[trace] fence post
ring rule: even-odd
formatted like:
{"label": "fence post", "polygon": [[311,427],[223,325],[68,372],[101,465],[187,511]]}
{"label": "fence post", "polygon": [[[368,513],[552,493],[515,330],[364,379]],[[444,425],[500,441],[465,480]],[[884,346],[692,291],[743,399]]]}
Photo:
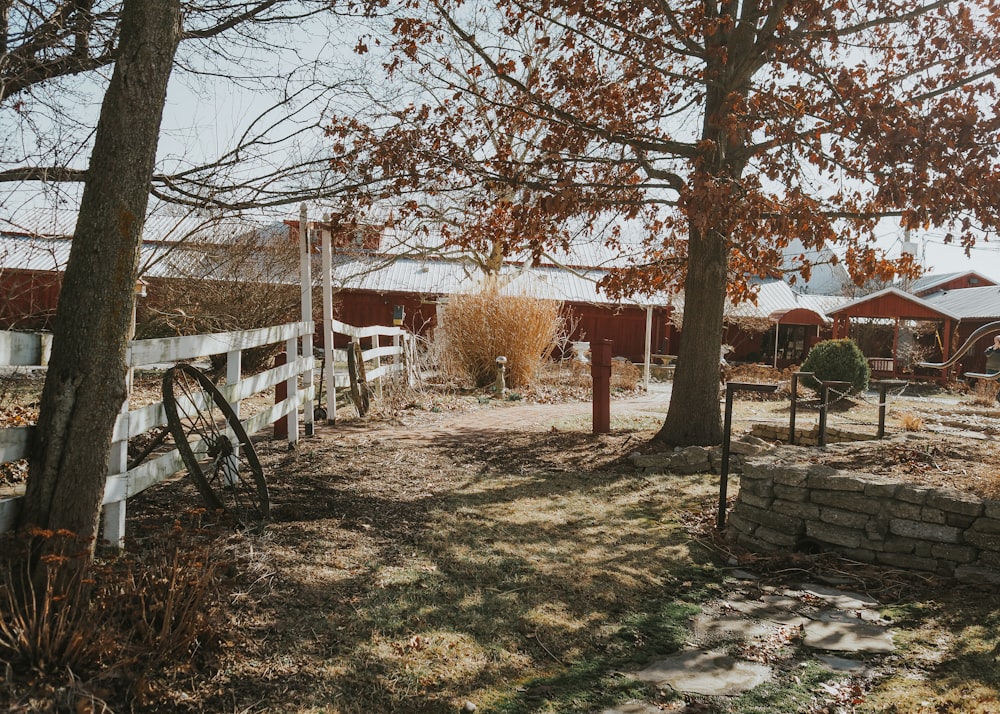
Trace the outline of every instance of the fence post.
{"label": "fence post", "polygon": [[[232,350],[227,353],[226,364],[226,379],[227,385],[237,385],[241,379],[242,373],[242,350]],[[241,401],[237,398],[229,403],[238,417],[240,417]]]}
{"label": "fence post", "polygon": [[[376,395],[380,400],[383,396],[383,382],[381,374],[377,378],[375,387]],[[381,339],[379,334],[374,334],[371,338],[373,349],[377,351],[381,346]],[[375,359],[375,370],[379,370],[382,365],[381,355],[376,354]]]}
{"label": "fence post", "polygon": [[728,484],[731,444],[733,396],[738,391],[775,392],[778,384],[729,382],[726,386],[722,449],[720,471],[719,499],[716,528],[721,531],[725,528],[726,514],[726,506],[728,498]]}
{"label": "fence post", "polygon": [[[288,414],[288,442],[290,446],[296,444],[298,439],[298,411],[300,403],[298,384],[298,372],[294,370],[286,382],[286,388],[287,398],[292,400],[291,408]],[[297,337],[287,339],[286,346],[287,363],[294,366],[298,363],[298,345],[299,341]]]}
{"label": "fence post", "polygon": [[887,391],[889,387],[904,386],[907,384],[905,380],[891,380],[875,380],[871,383],[878,387],[879,395],[879,409],[877,438],[882,439],[885,435],[885,425],[887,402]]}
{"label": "fence post", "polygon": [[797,412],[797,401],[798,397],[797,390],[798,383],[800,378],[808,376],[813,376],[813,372],[807,372],[797,371],[792,374],[791,378],[790,413],[788,445],[795,445],[796,414]]}
{"label": "fence post", "polygon": [[[116,550],[124,549],[126,510],[126,499],[105,504],[103,508],[102,517],[103,521],[102,538],[106,545]],[[128,468],[128,443],[129,401],[127,397],[115,424],[123,425],[125,433],[125,438],[112,444],[108,473],[109,477],[113,476],[126,475]],[[131,393],[131,381],[129,377],[127,395]]]}
{"label": "fence post", "polygon": [[651,305],[646,307],[646,321],[644,349],[643,376],[643,382],[644,388],[648,393],[651,375],[651,348],[652,326],[653,307]]}
{"label": "fence post", "polygon": [[[108,476],[126,475],[128,470],[129,400],[133,385],[131,339],[126,351],[126,397],[116,421],[115,431],[119,431],[119,427],[123,428],[124,436],[121,440],[113,442],[110,454]],[[104,504],[102,514],[103,523],[102,536],[104,543],[114,549],[119,550],[124,548],[126,510],[126,500]]]}
{"label": "fence post", "polygon": [[404,366],[406,375],[407,387],[413,387],[417,382],[416,361],[415,357],[416,345],[416,337],[404,332],[402,341]]}
{"label": "fence post", "polygon": [[325,219],[326,223],[321,230],[321,242],[323,281],[323,337],[325,376],[327,391],[327,424],[334,424],[336,420],[336,390],[334,370],[332,315],[332,244],[331,230],[329,226],[329,215]]}
{"label": "fence post", "polygon": [[822,381],[820,395],[821,401],[819,414],[818,435],[818,446],[826,446],[826,437],[827,421],[829,405],[829,393],[831,388],[850,388],[851,383],[844,381]]}
{"label": "fence post", "polygon": [[591,370],[593,385],[593,434],[610,433],[610,384],[612,368],[611,350],[612,344],[611,340],[598,340],[591,343]]}
{"label": "fence post", "polygon": [[[312,253],[306,203],[302,203],[300,207],[299,232],[300,256],[300,284],[301,318],[304,323],[312,324],[313,319],[312,298],[312,282],[311,273]],[[303,405],[304,415],[304,427],[305,435],[310,436],[314,434],[314,404],[312,393],[314,382],[313,368],[308,369],[308,376],[304,381],[303,388],[305,392]],[[314,354],[313,331],[303,329],[301,337],[301,355],[309,359]]]}
{"label": "fence post", "polygon": [[[288,437],[289,431],[288,419],[287,415],[278,418],[274,423],[273,428],[273,437],[276,439],[284,439]],[[277,405],[287,399],[287,382],[281,381],[274,384],[274,403]],[[275,355],[274,364],[276,368],[287,364],[287,356],[284,352]]]}

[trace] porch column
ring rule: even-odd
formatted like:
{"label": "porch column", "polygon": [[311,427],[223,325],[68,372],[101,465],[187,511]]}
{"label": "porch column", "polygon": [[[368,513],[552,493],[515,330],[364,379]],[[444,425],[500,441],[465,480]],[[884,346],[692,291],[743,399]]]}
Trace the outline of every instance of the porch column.
{"label": "porch column", "polygon": [[897,373],[898,355],[899,331],[900,318],[896,317],[895,319],[892,352],[892,376],[895,377]]}
{"label": "porch column", "polygon": [[[947,362],[950,358],[952,354],[952,343],[954,331],[954,325],[952,319],[946,318],[944,321],[944,338],[942,344],[942,362]],[[955,366],[944,368],[942,376],[946,379],[951,379],[955,371]]]}

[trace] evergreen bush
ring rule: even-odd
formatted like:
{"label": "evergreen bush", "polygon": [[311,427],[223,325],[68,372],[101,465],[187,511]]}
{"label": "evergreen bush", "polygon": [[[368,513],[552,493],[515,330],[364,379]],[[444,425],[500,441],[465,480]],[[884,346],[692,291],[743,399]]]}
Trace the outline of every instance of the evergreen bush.
{"label": "evergreen bush", "polygon": [[801,371],[814,373],[814,378],[806,380],[806,385],[818,390],[822,381],[836,381],[851,382],[851,393],[861,392],[867,389],[870,377],[870,370],[867,360],[858,345],[852,339],[835,339],[821,342],[812,347],[801,367]]}

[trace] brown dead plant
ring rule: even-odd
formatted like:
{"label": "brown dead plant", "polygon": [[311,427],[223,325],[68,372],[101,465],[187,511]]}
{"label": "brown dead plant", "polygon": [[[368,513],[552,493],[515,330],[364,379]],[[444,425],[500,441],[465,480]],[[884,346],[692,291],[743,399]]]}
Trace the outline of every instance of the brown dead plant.
{"label": "brown dead plant", "polygon": [[[137,337],[148,338],[254,329],[300,320],[299,256],[297,243],[259,231],[252,231],[242,236],[223,242],[185,246],[170,257],[166,272],[172,277],[149,279],[148,296],[138,302]],[[245,351],[242,368],[251,372],[262,370],[280,347],[272,346]]]}
{"label": "brown dead plant", "polygon": [[993,407],[997,406],[998,398],[998,394],[1000,394],[1000,381],[992,380],[980,379],[976,381],[969,394],[969,403],[974,406]]}
{"label": "brown dead plant", "polygon": [[434,346],[440,369],[447,374],[471,381],[475,387],[484,387],[494,383],[497,373],[497,357],[506,357],[506,385],[513,388],[524,388],[532,383],[543,361],[549,358],[565,325],[560,302],[524,295],[503,294],[500,284],[494,280],[487,280],[478,292],[451,296],[441,313],[438,325],[434,333]]}
{"label": "brown dead plant", "polygon": [[[77,671],[100,658],[107,644],[106,634],[100,626],[100,617],[94,606],[95,584],[74,534],[61,531],[56,532],[33,529],[26,539],[6,538],[8,553],[19,552],[24,555],[15,561],[7,561],[0,579],[0,661],[11,667],[24,667],[42,673],[62,672],[68,669]],[[40,539],[46,541],[40,564],[31,575],[31,542],[37,543]]]}
{"label": "brown dead plant", "polygon": [[[215,651],[225,619],[218,596],[219,566],[202,534],[177,522],[169,534],[158,534],[135,553],[110,560],[80,558],[80,542],[72,533],[34,530],[25,537],[5,536],[3,564],[0,568],[0,664],[7,672],[9,694],[17,698],[45,691],[68,691],[65,678],[70,677],[75,701],[91,700],[109,684],[125,699],[152,701],[157,679],[177,667]],[[33,544],[44,538],[47,552],[33,584],[28,567]],[[130,682],[127,692],[119,685]]]}

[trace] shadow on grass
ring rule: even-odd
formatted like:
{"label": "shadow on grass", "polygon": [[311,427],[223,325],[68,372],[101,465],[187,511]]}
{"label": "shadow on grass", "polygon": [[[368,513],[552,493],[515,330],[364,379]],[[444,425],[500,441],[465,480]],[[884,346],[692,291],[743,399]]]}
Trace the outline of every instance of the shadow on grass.
{"label": "shadow on grass", "polygon": [[[681,510],[709,502],[712,489],[696,477],[641,477],[620,462],[620,442],[588,435],[508,433],[499,445],[494,434],[467,435],[439,441],[430,447],[436,468],[412,477],[408,469],[429,456],[403,443],[379,443],[380,455],[339,452],[326,462],[314,454],[273,457],[271,483],[274,520],[262,544],[274,564],[270,590],[254,599],[246,620],[244,653],[227,668],[226,688],[237,705],[297,709],[333,707],[335,711],[451,712],[467,698],[486,711],[527,712],[546,705],[560,711],[589,711],[646,693],[645,687],[615,672],[676,651],[699,601],[712,593],[718,574],[677,523]],[[296,460],[309,461],[316,469],[302,469]]]}

